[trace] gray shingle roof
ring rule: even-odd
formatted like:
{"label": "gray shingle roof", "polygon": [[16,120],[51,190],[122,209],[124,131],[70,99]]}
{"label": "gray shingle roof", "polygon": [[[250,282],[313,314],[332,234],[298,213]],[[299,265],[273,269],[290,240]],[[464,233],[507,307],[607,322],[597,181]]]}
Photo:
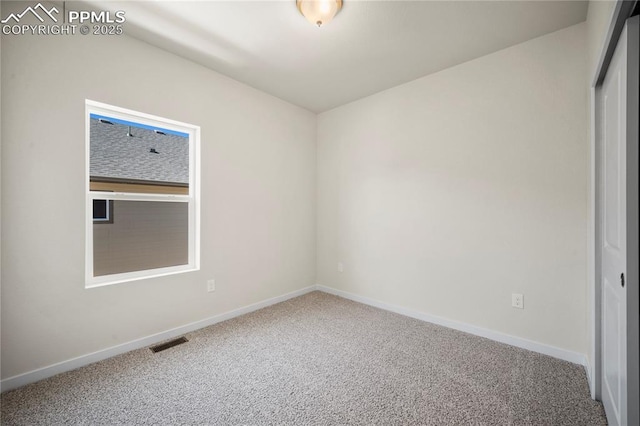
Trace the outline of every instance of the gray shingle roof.
{"label": "gray shingle roof", "polygon": [[189,149],[188,138],[168,133],[164,135],[159,134],[150,129],[131,127],[132,136],[128,136],[129,126],[118,123],[109,124],[101,122],[96,118],[90,118],[90,172],[91,178],[107,178],[137,181],[149,181],[179,184],[189,184]]}

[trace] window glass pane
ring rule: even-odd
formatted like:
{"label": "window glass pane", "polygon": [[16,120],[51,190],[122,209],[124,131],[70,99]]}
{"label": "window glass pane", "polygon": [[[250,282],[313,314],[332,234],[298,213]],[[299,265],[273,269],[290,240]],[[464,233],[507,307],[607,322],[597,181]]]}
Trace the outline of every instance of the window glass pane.
{"label": "window glass pane", "polygon": [[90,191],[101,191],[142,193],[189,194],[189,134],[95,114],[90,114]]}
{"label": "window glass pane", "polygon": [[177,202],[135,201],[112,200],[113,208],[117,213],[110,224],[93,224],[93,258],[94,276],[98,276],[188,264],[188,203]]}
{"label": "window glass pane", "polygon": [[113,203],[111,200],[99,199],[93,199],[93,219],[94,223],[112,223],[113,219]]}
{"label": "window glass pane", "polygon": [[93,220],[108,220],[107,206],[108,200],[93,200]]}

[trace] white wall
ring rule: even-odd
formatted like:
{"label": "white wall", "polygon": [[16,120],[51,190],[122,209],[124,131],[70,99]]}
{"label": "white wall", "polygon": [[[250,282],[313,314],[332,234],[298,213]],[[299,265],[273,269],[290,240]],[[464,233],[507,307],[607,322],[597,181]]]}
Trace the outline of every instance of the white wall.
{"label": "white wall", "polygon": [[[318,121],[318,190],[317,283],[370,298],[584,354],[587,350],[586,322],[587,154],[586,27],[584,23],[524,43],[417,80],[321,114]],[[525,310],[511,308],[511,292],[523,293]],[[344,273],[337,272],[337,262],[344,262]]]}
{"label": "white wall", "polygon": [[[315,215],[316,115],[129,37],[73,36],[2,36],[2,378],[6,378],[222,313],[315,284]],[[84,288],[84,237],[85,171],[84,102],[86,98],[202,126],[202,271],[91,289]],[[206,293],[205,279],[215,277],[218,283],[215,293]]]}

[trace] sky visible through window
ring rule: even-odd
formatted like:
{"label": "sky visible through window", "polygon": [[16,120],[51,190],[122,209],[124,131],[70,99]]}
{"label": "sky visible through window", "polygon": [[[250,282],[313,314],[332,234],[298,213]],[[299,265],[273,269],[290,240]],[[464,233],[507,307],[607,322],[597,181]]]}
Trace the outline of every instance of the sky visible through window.
{"label": "sky visible through window", "polygon": [[139,128],[144,129],[163,132],[167,134],[188,138],[189,134],[173,130],[157,127],[147,125],[136,122],[129,121],[101,115],[95,114],[90,114],[90,118],[99,120],[102,119],[111,122]]}

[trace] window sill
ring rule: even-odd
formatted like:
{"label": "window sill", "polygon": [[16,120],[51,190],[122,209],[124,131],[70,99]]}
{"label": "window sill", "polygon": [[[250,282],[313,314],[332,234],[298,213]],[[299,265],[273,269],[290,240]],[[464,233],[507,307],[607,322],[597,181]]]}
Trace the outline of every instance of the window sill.
{"label": "window sill", "polygon": [[131,272],[94,277],[87,277],[85,284],[85,289],[93,288],[134,281],[160,277],[165,276],[197,271],[201,268],[197,266],[191,265],[181,265],[175,266],[148,270]]}

